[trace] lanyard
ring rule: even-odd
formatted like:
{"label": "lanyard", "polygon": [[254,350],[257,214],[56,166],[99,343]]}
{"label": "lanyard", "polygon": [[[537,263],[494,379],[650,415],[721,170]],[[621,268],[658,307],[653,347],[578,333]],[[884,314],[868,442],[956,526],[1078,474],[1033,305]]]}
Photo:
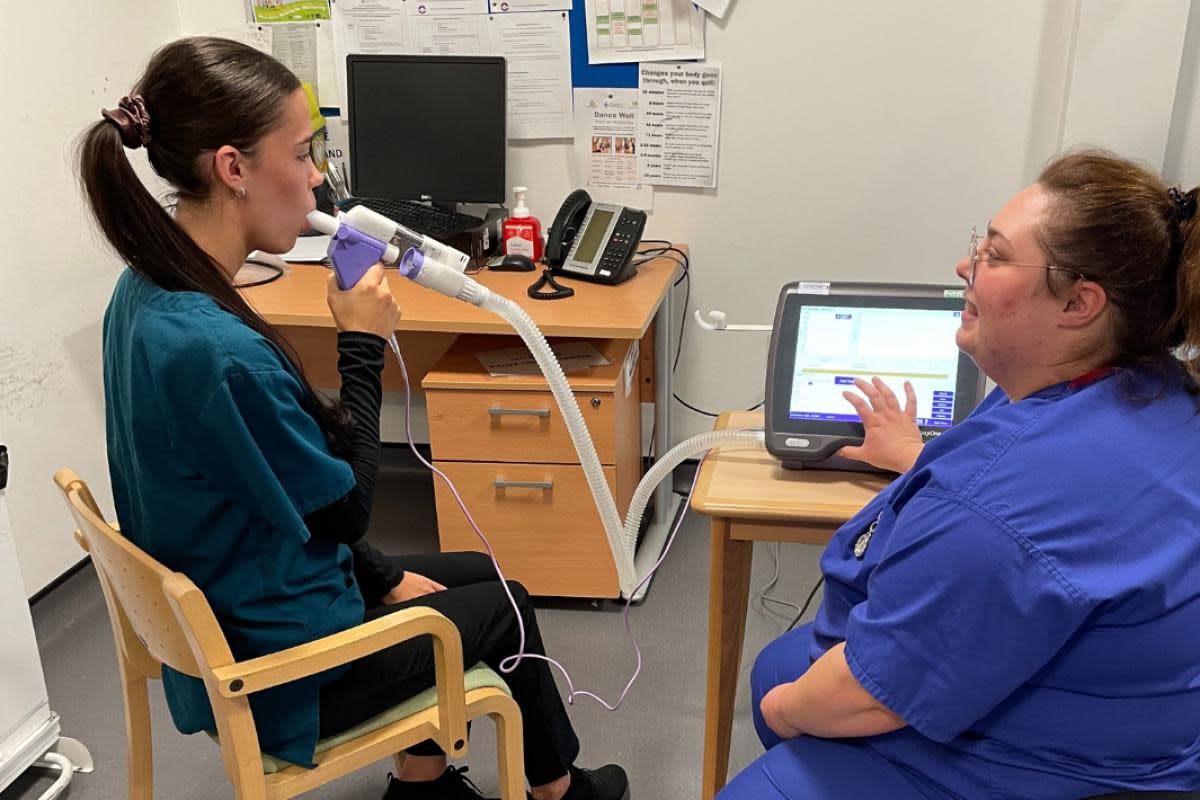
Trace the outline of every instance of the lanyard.
{"label": "lanyard", "polygon": [[1080,376],[1069,382],[1068,387],[1072,391],[1077,390],[1097,381],[1109,375],[1114,371],[1113,367],[1107,366],[1103,366],[1092,370]]}

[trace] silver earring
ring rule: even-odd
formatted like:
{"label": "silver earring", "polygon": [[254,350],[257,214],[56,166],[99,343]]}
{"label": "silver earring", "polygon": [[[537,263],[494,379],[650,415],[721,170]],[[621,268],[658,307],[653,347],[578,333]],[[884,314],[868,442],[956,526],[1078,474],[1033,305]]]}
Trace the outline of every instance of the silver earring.
{"label": "silver earring", "polygon": [[246,195],[246,190],[244,186],[240,187],[237,194],[238,194],[239,199],[243,199]]}

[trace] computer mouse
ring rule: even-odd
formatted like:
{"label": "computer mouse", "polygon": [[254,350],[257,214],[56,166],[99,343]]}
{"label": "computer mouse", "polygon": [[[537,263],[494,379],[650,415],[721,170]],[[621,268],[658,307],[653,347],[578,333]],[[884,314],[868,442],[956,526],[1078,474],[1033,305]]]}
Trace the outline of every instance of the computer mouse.
{"label": "computer mouse", "polygon": [[488,263],[488,269],[495,271],[508,271],[521,272],[534,271],[536,268],[534,262],[526,256],[517,254],[510,254],[491,259]]}

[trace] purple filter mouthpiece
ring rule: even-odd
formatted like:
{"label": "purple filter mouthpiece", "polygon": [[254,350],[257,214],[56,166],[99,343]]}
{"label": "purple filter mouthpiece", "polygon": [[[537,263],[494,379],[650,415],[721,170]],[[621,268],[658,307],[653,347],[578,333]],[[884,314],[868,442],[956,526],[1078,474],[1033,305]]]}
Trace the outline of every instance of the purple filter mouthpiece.
{"label": "purple filter mouthpiece", "polygon": [[399,263],[399,270],[401,275],[411,280],[415,280],[422,270],[424,262],[424,254],[416,248],[409,248],[405,253]]}

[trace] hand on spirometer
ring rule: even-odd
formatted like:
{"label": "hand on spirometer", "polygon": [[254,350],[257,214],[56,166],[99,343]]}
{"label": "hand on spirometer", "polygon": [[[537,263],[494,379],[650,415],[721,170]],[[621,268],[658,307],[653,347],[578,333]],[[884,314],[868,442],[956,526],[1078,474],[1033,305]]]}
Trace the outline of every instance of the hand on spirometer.
{"label": "hand on spirometer", "polygon": [[370,333],[386,339],[392,335],[400,316],[400,310],[391,292],[381,264],[376,263],[366,272],[356,285],[344,291],[339,288],[335,274],[331,272],[328,278],[327,301],[338,330]]}
{"label": "hand on spirometer", "polygon": [[847,446],[840,449],[838,455],[868,463],[874,466],[899,472],[906,472],[913,464],[923,448],[923,441],[916,421],[917,405],[915,393],[910,382],[904,381],[906,401],[902,409],[894,392],[880,378],[876,377],[869,382],[861,379],[855,379],[855,386],[863,396],[847,390],[843,395],[854,408],[863,422],[865,434],[862,446]]}

